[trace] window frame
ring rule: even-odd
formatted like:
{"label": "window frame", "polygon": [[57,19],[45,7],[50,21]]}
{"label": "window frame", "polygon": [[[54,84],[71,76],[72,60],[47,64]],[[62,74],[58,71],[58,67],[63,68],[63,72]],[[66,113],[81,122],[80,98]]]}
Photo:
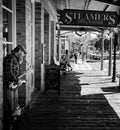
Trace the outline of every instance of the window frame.
{"label": "window frame", "polygon": [[[8,21],[9,19],[8,24],[8,28],[10,31],[8,33],[8,41],[3,35],[3,38],[2,43],[4,47],[3,46],[4,50],[3,48],[4,54],[2,55],[6,56],[9,52],[10,53],[12,49],[16,46],[16,0],[12,0],[7,2],[12,2],[10,3],[12,7],[11,8],[11,9],[4,5],[2,5],[2,9],[6,11],[8,12],[6,13],[11,13],[7,15],[9,15]],[[4,19],[4,15],[5,15],[3,10],[3,17]],[[8,51],[7,49],[8,47]],[[3,33],[4,35],[4,32]]]}

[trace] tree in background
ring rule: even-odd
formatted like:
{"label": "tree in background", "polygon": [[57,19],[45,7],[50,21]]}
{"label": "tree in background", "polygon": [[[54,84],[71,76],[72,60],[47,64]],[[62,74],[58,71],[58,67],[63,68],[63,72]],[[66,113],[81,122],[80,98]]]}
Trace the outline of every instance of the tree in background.
{"label": "tree in background", "polygon": [[[101,37],[98,41],[97,40],[95,44],[96,50],[100,50],[101,52],[102,48],[102,39]],[[109,51],[110,40],[106,39],[104,41],[104,50]]]}
{"label": "tree in background", "polygon": [[[101,52],[102,46],[102,38],[101,38],[97,41],[96,42],[94,46],[96,47],[96,50],[100,50]],[[106,39],[104,41],[104,50],[109,51],[110,40]],[[119,51],[120,49],[120,44],[118,43],[117,47],[117,51]],[[113,43],[114,45],[114,41],[113,39]]]}

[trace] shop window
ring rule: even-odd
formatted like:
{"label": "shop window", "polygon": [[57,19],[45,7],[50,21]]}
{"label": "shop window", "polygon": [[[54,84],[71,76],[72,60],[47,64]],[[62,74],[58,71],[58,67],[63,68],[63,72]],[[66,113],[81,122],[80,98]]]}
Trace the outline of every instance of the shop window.
{"label": "shop window", "polygon": [[13,9],[12,5],[14,4],[11,2],[15,0],[3,0],[3,6],[2,4],[3,10],[3,48],[4,56],[8,53],[10,53],[13,47],[13,41],[12,37],[13,33],[13,26],[12,28],[13,23],[12,25],[13,19],[13,12],[12,7]]}
{"label": "shop window", "polygon": [[4,6],[9,9],[12,10],[12,0],[3,0],[3,6]]}
{"label": "shop window", "polygon": [[7,11],[3,9],[3,15],[4,13],[3,18],[3,41],[4,43],[3,44],[4,50],[4,54],[5,56],[8,52],[9,54],[12,48],[12,34],[11,36],[12,32],[11,34],[12,28],[11,29],[12,26],[11,15],[12,14]]}

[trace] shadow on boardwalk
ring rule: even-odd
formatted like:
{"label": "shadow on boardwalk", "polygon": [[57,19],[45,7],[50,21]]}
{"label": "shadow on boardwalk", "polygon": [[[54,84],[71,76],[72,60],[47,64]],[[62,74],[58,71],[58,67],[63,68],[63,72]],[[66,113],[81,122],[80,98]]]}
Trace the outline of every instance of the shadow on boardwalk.
{"label": "shadow on boardwalk", "polygon": [[[99,86],[106,81],[101,82],[101,80],[102,74],[101,74],[96,77],[91,70],[89,73],[84,72],[78,73],[74,72],[70,72],[69,74],[61,76],[61,92],[60,96],[56,91],[49,91],[45,94],[47,95],[39,94],[39,95],[33,103],[30,108],[29,112],[24,115],[19,125],[18,130],[91,130],[89,129],[96,130],[119,130],[120,128],[120,120],[115,112],[108,102],[104,95],[101,91],[97,93],[95,89],[98,89],[97,85]],[[96,92],[94,93],[85,94],[85,90],[86,92],[87,93],[92,90]],[[104,91],[108,92],[107,88],[103,86]],[[96,86],[95,88],[93,87],[89,88],[90,84],[92,86]],[[109,79],[105,78],[108,80],[105,82],[109,82]],[[91,79],[89,80],[90,75]],[[98,79],[100,80],[95,80]],[[95,81],[97,82],[92,82]]]}

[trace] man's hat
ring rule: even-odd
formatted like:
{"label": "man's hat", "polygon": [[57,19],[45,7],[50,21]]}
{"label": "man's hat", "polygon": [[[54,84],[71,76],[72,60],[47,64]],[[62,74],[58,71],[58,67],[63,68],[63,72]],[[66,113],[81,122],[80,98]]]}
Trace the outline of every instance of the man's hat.
{"label": "man's hat", "polygon": [[15,51],[16,50],[20,50],[24,52],[24,54],[28,54],[27,53],[24,47],[25,46],[19,45],[13,50]]}

